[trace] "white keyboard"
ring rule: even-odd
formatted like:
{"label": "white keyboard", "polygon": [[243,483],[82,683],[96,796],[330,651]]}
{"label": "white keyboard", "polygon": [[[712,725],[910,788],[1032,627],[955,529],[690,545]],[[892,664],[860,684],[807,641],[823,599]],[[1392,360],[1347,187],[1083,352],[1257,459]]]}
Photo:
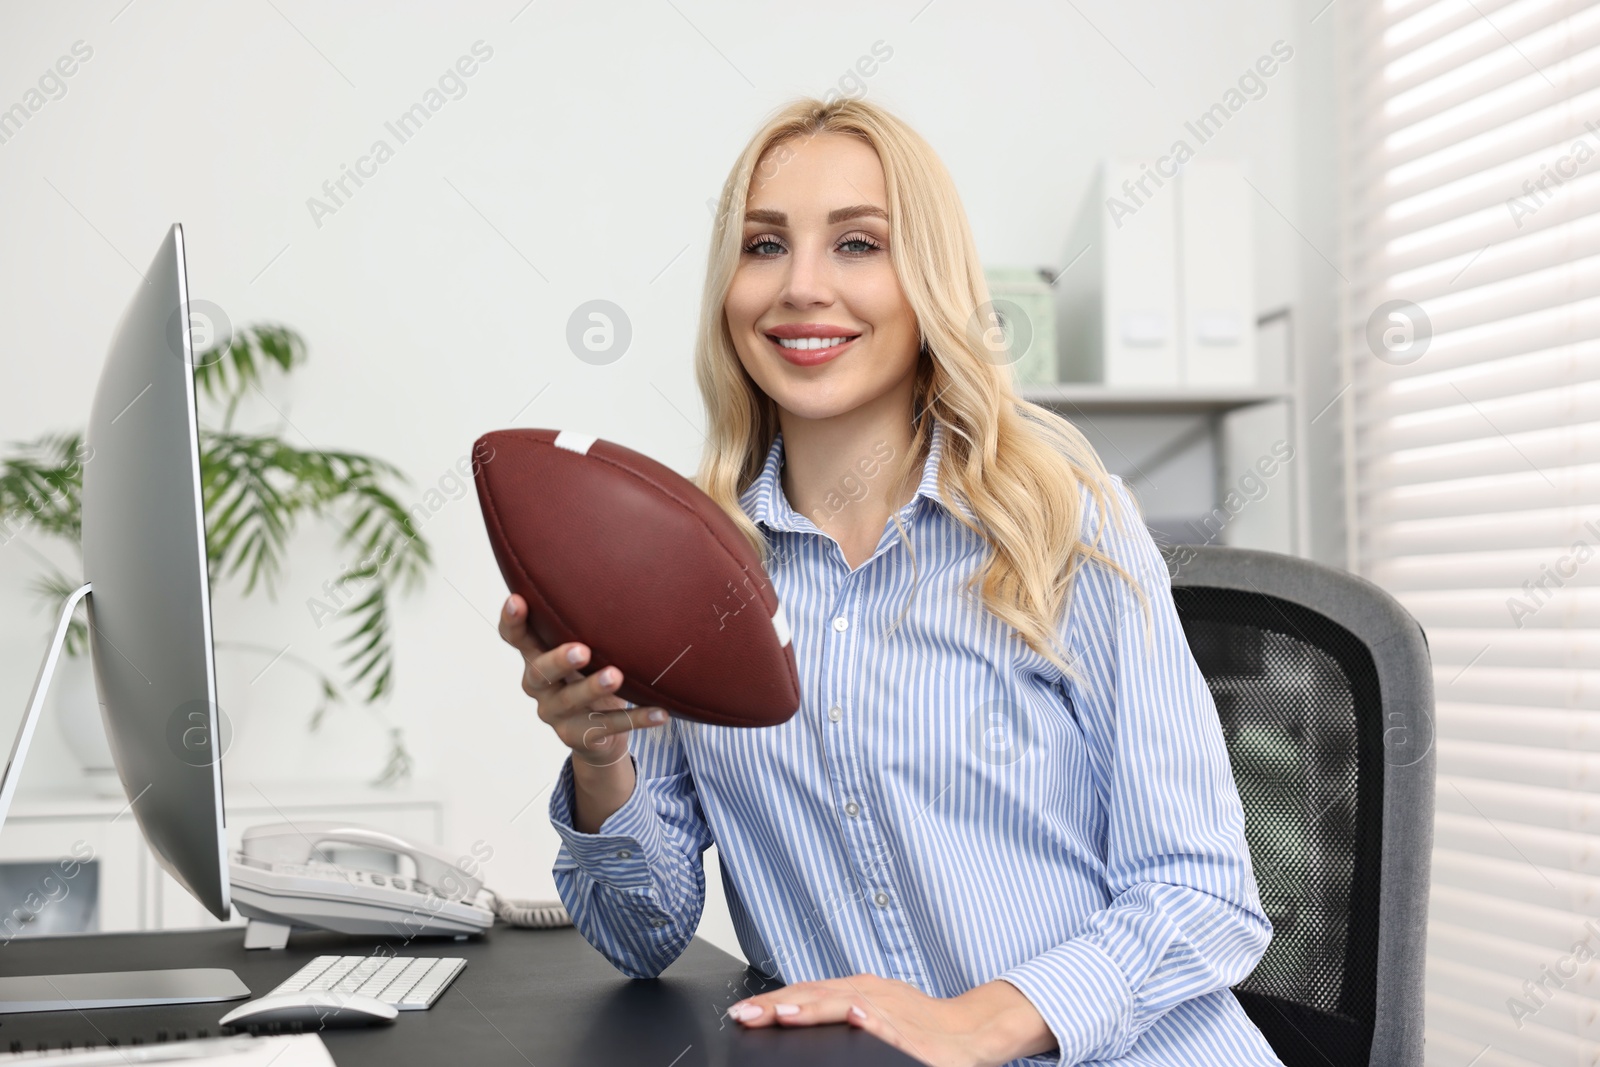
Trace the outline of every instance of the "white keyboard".
{"label": "white keyboard", "polygon": [[271,991],[268,995],[306,991],[357,994],[374,998],[403,1011],[429,1009],[468,962],[463,958],[354,955],[337,956],[329,955],[315,958]]}

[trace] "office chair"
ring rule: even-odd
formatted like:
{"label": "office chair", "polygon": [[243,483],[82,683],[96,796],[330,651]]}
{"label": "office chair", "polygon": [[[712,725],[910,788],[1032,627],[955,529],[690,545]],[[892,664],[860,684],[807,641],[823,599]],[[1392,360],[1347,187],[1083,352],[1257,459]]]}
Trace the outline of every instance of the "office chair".
{"label": "office chair", "polygon": [[1433,688],[1428,646],[1420,626],[1393,597],[1365,579],[1299,558],[1246,549],[1182,545],[1164,548],[1178,612],[1193,654],[1215,698],[1245,814],[1246,835],[1264,909],[1273,923],[1274,936],[1255,970],[1233,992],[1287,1067],[1409,1067],[1422,1064],[1424,951],[1434,803]]}

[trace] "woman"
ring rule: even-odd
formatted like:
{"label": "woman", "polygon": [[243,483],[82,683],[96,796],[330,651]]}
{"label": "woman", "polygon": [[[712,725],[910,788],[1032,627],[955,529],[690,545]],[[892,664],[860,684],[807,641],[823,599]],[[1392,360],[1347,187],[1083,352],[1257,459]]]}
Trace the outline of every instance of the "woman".
{"label": "woman", "polygon": [[751,965],[789,985],[730,1005],[728,1015],[748,1027],[851,1023],[932,1064],[1074,1063],[1279,1064],[1228,988],[1258,961],[1271,934],[1252,875],[1240,806],[1214,705],[1177,622],[1167,572],[1128,492],[1068,421],[1018,398],[982,311],[987,291],[965,216],[948,174],[925,141],[886,111],[865,102],[799,100],[776,115],[741,154],[723,190],[703,302],[696,370],[711,425],[697,484],[722,505],[759,548],[791,624],[804,702],[789,723],[755,731],[702,725],[619,700],[615,668],[582,677],[587,647],[540,648],[527,632],[525,603],[509,598],[500,630],[525,655],[524,688],[571,752],[552,794],[549,814],[564,843],[554,867],[558,889],[580,932],[626,974],[648,978],[670,965],[694,935],[704,903],[703,850],[717,844],[733,923]]}

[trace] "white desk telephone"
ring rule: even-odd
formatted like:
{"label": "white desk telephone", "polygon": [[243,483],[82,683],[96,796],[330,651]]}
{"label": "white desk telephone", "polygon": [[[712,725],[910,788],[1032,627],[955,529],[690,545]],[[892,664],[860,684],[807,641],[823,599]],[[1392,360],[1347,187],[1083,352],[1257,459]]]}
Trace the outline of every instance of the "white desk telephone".
{"label": "white desk telephone", "polygon": [[[483,886],[474,857],[451,858],[438,848],[413,843],[379,830],[339,822],[305,821],[250,828],[243,833],[242,848],[229,856],[233,904],[247,919],[245,948],[283,948],[293,928],[317,928],[357,935],[411,938],[422,936],[465,937],[484,933],[497,917],[517,926],[553,927],[571,924],[561,904],[504,900]],[[360,870],[331,863],[325,850],[336,844],[391,852],[410,865],[410,875]]]}

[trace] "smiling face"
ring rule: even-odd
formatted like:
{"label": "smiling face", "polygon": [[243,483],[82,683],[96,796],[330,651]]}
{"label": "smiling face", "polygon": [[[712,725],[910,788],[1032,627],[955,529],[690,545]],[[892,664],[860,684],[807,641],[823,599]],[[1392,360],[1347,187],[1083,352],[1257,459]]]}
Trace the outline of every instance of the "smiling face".
{"label": "smiling face", "polygon": [[886,187],[882,166],[872,146],[849,134],[824,133],[771,146],[757,167],[748,200],[740,259],[725,301],[727,324],[741,363],[761,390],[790,415],[805,419],[824,419],[845,414],[902,389],[908,399],[918,356],[918,325],[890,261]]}

